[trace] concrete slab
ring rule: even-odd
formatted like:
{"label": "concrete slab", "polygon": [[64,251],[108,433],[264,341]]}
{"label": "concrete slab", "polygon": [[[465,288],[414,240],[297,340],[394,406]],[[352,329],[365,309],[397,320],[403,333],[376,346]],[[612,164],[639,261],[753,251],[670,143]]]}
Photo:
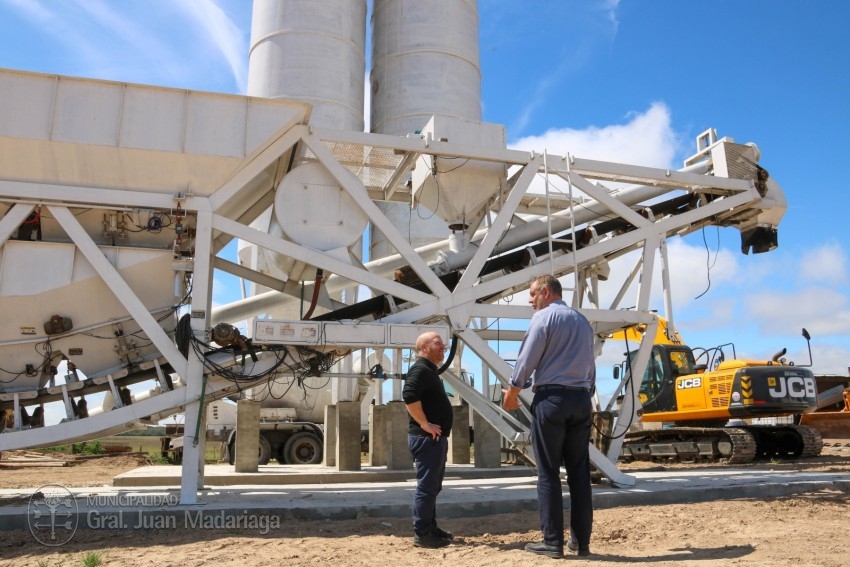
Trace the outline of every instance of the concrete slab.
{"label": "concrete slab", "polygon": [[[410,471],[384,471],[408,477],[387,477],[368,470],[335,474],[320,467],[289,472],[265,472],[266,476],[277,475],[278,484],[261,484],[256,481],[265,473],[235,475],[227,465],[207,466],[206,485],[195,505],[179,505],[179,476],[159,475],[171,483],[158,486],[121,486],[61,488],[74,504],[76,529],[131,529],[143,527],[195,527],[199,526],[250,527],[260,521],[276,523],[289,519],[353,519],[369,517],[409,517],[415,484]],[[638,480],[635,487],[624,489],[595,484],[593,491],[594,506],[598,509],[627,505],[677,504],[724,499],[762,499],[829,488],[850,489],[850,473],[791,471],[757,471],[749,469],[690,470],[634,473]],[[536,478],[530,469],[523,467],[501,467],[481,476],[481,470],[470,466],[449,466],[438,506],[442,518],[476,517],[517,511],[537,509]],[[32,490],[0,490],[0,530],[28,529],[33,519]],[[142,480],[148,466],[126,474]],[[217,478],[236,484],[214,485],[212,480]],[[569,496],[565,493],[565,507],[569,507]],[[311,467],[284,467],[288,470]]]}
{"label": "concrete slab", "polygon": [[[259,466],[257,473],[238,473],[231,464],[205,465],[205,486],[268,485],[316,484],[320,485],[340,483],[400,482],[415,478],[414,469],[395,470],[382,466],[374,466],[362,465],[360,471],[341,471],[335,468],[322,465],[282,465],[272,464]],[[113,487],[156,487],[180,486],[182,466],[145,466],[120,474],[113,479]],[[470,465],[448,465],[446,479],[457,478],[471,479],[498,476],[513,477],[534,475],[529,468],[518,466],[509,466],[490,469],[477,469]]]}

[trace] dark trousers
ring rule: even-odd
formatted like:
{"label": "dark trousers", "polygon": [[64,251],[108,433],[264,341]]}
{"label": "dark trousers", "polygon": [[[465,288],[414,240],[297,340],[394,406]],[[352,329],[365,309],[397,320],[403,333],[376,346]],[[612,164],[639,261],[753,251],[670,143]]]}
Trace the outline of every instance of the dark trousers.
{"label": "dark trousers", "polygon": [[441,436],[435,440],[428,436],[420,436],[408,434],[408,441],[409,448],[414,458],[417,480],[413,506],[413,526],[416,533],[426,533],[437,527],[436,516],[436,499],[442,488],[442,484],[445,472],[448,446],[447,437]]}
{"label": "dark trousers", "polygon": [[589,392],[583,390],[553,389],[539,389],[534,396],[532,406],[532,442],[538,469],[538,495],[541,529],[545,544],[564,546],[564,515],[562,487],[559,474],[561,465],[565,465],[570,497],[570,525],[573,537],[581,547],[588,547],[590,539],[593,515],[589,452],[590,433],[592,420],[592,404]]}

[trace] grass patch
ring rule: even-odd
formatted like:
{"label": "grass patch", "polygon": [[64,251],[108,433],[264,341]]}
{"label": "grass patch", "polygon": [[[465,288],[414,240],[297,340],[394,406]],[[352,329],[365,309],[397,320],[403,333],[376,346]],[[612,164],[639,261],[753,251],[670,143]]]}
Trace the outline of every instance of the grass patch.
{"label": "grass patch", "polygon": [[83,559],[82,567],[96,567],[101,566],[103,562],[102,558],[100,554],[96,552],[88,552]]}

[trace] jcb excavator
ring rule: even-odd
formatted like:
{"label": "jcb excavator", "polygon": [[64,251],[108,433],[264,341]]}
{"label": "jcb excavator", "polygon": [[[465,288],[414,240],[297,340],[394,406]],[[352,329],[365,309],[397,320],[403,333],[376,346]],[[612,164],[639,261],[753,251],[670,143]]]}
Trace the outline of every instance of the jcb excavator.
{"label": "jcb excavator", "polygon": [[[757,425],[744,423],[746,419],[797,415],[813,411],[817,406],[816,382],[811,370],[784,362],[784,349],[769,360],[723,360],[721,356],[712,356],[718,349],[698,350],[698,357],[675,331],[668,331],[666,321],[661,319],[648,364],[638,390],[643,422],[663,422],[663,428],[628,432],[620,455],[623,460],[677,460],[682,461],[723,460],[730,464],[746,463],[755,459],[789,459],[819,455],[823,445],[820,433],[812,427],[791,424]],[[640,337],[640,329],[629,329],[611,337],[627,340]],[[628,352],[625,364],[626,378],[631,379],[631,367],[638,351]]]}

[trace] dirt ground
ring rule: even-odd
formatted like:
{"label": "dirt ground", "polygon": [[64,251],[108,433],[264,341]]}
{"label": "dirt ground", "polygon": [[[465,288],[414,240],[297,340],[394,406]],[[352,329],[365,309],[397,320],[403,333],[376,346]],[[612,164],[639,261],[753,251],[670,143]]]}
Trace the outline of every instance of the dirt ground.
{"label": "dirt ground", "polygon": [[[477,518],[445,518],[440,525],[456,534],[454,544],[441,550],[425,550],[411,547],[410,521],[396,518],[322,522],[282,521],[280,527],[260,536],[256,530],[205,530],[89,531],[59,548],[43,547],[27,532],[0,533],[0,565],[64,566],[95,565],[87,554],[97,553],[103,565],[150,566],[253,565],[421,566],[450,565],[458,567],[544,565],[553,560],[524,552],[524,543],[540,540],[537,516],[533,511]],[[597,565],[618,565],[631,562],[647,562],[659,566],[686,565],[709,567],[732,565],[802,566],[845,566],[850,564],[850,533],[847,528],[850,515],[850,489],[845,488],[778,498],[727,500],[692,504],[624,507],[596,510],[590,562]],[[34,488],[50,482],[62,482],[65,486],[108,486],[115,475],[138,466],[137,460],[124,457],[108,457],[66,468],[0,469],[0,488]],[[821,457],[790,463],[761,463],[748,466],[754,469],[781,469],[850,472],[850,440],[827,445]],[[661,465],[647,463],[623,465],[628,470],[660,470]],[[667,468],[723,465],[663,465]],[[570,555],[567,561],[585,561]]]}

